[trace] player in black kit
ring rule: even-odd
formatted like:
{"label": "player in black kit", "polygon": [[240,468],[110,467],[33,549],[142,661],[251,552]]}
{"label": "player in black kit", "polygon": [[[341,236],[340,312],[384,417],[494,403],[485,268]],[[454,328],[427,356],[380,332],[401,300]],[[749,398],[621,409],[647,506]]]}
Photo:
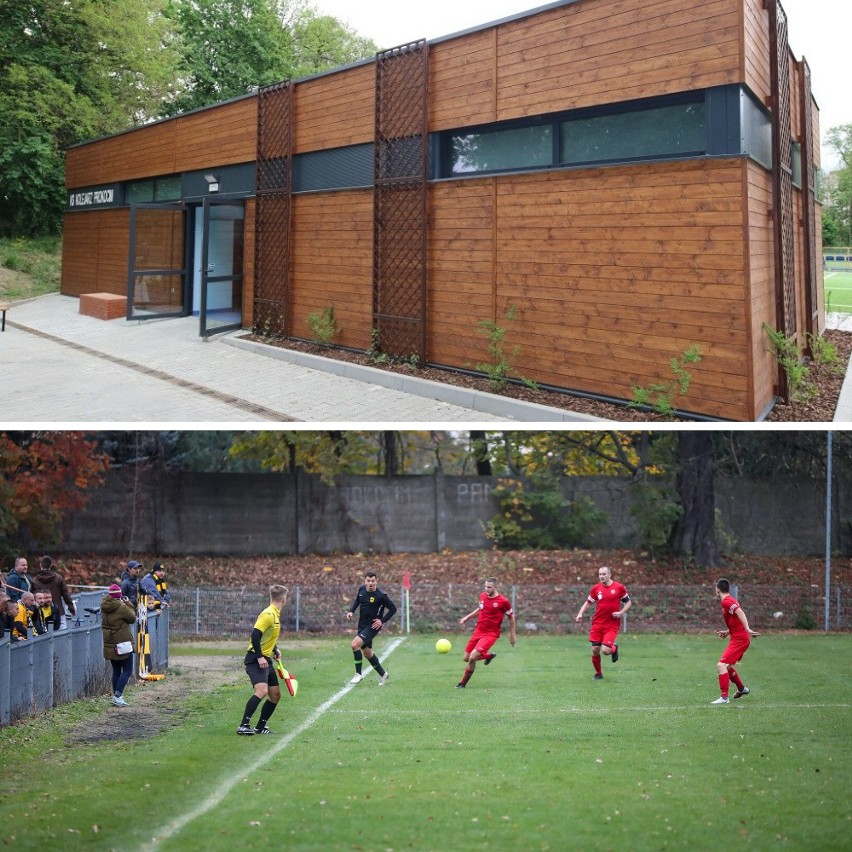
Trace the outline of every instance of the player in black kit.
{"label": "player in black kit", "polygon": [[377,588],[377,575],[373,572],[366,572],[365,577],[365,584],[359,588],[357,595],[346,614],[347,619],[351,620],[356,609],[360,608],[357,634],[351,645],[354,657],[356,674],[349,683],[356,684],[363,680],[362,669],[362,651],[379,676],[379,686],[383,685],[387,682],[388,674],[372,650],[372,642],[383,626],[396,612],[397,607],[384,592]]}

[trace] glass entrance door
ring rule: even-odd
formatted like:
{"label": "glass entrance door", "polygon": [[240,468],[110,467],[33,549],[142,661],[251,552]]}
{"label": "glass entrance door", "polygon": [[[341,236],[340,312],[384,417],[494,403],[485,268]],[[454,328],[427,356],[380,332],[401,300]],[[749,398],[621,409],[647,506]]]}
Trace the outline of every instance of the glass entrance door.
{"label": "glass entrance door", "polygon": [[244,232],[244,203],[240,202],[205,198],[202,210],[200,260],[200,284],[197,307],[193,296],[193,308],[200,312],[200,334],[204,336],[240,328],[242,323]]}
{"label": "glass entrance door", "polygon": [[129,245],[127,319],[147,319],[185,315],[187,274],[186,263],[186,211],[183,203],[161,203],[132,204],[130,211],[130,236]]}

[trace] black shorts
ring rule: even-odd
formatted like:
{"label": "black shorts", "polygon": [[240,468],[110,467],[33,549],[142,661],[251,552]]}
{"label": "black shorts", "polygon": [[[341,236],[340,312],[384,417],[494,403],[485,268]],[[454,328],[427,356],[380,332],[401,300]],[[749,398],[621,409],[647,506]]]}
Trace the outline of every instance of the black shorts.
{"label": "black shorts", "polygon": [[270,687],[276,687],[280,685],[273,661],[269,656],[265,658],[269,664],[266,669],[262,669],[259,665],[257,656],[252,652],[247,652],[244,662],[246,671],[251,681],[252,685],[256,685],[260,683],[265,683]]}
{"label": "black shorts", "polygon": [[367,647],[372,648],[372,644],[373,640],[380,631],[382,629],[377,630],[368,625],[358,631],[357,636],[361,638],[363,643],[362,647]]}

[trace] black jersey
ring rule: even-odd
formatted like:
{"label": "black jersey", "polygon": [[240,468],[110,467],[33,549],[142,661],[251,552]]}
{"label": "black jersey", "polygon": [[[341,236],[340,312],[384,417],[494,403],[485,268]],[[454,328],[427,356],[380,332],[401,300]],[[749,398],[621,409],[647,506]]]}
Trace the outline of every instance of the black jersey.
{"label": "black jersey", "polygon": [[383,591],[378,588],[373,592],[368,592],[365,586],[361,586],[349,610],[353,612],[360,607],[358,629],[368,627],[378,617],[384,625],[396,613],[397,607]]}

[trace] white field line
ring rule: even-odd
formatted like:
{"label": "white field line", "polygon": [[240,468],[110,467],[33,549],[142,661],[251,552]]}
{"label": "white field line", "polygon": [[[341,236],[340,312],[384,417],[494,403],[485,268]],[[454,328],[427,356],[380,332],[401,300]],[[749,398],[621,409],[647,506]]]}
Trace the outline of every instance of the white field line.
{"label": "white field line", "polygon": [[[202,816],[220,804],[235,785],[248,774],[257,771],[314,724],[341,699],[354,688],[355,684],[347,684],[315,710],[307,719],[281,739],[275,738],[273,747],[266,751],[252,763],[240,769],[227,778],[205,799],[197,807],[162,827],[151,841],[140,848],[144,850],[152,850],[179,832],[190,823]],[[383,652],[382,657],[384,661],[407,637],[398,637]]]}
{"label": "white field line", "polygon": [[[714,706],[709,699],[708,702],[686,705],[634,706],[607,706],[607,713],[621,712],[626,713],[641,713],[667,711],[711,710],[718,711],[719,707]],[[759,702],[753,695],[750,701],[738,701],[727,706],[752,706],[756,709],[852,709],[852,704],[844,703],[796,704]],[[555,713],[600,715],[600,707],[572,708],[551,708],[524,708],[515,712],[502,710],[496,716],[515,716],[524,717],[537,714],[551,715]],[[431,708],[404,710],[395,707],[393,715],[409,715],[416,716],[423,715],[432,718],[439,715],[482,714],[482,708]],[[341,715],[349,714],[359,716],[387,713],[381,709],[361,709],[357,710],[335,709],[331,713]]]}

